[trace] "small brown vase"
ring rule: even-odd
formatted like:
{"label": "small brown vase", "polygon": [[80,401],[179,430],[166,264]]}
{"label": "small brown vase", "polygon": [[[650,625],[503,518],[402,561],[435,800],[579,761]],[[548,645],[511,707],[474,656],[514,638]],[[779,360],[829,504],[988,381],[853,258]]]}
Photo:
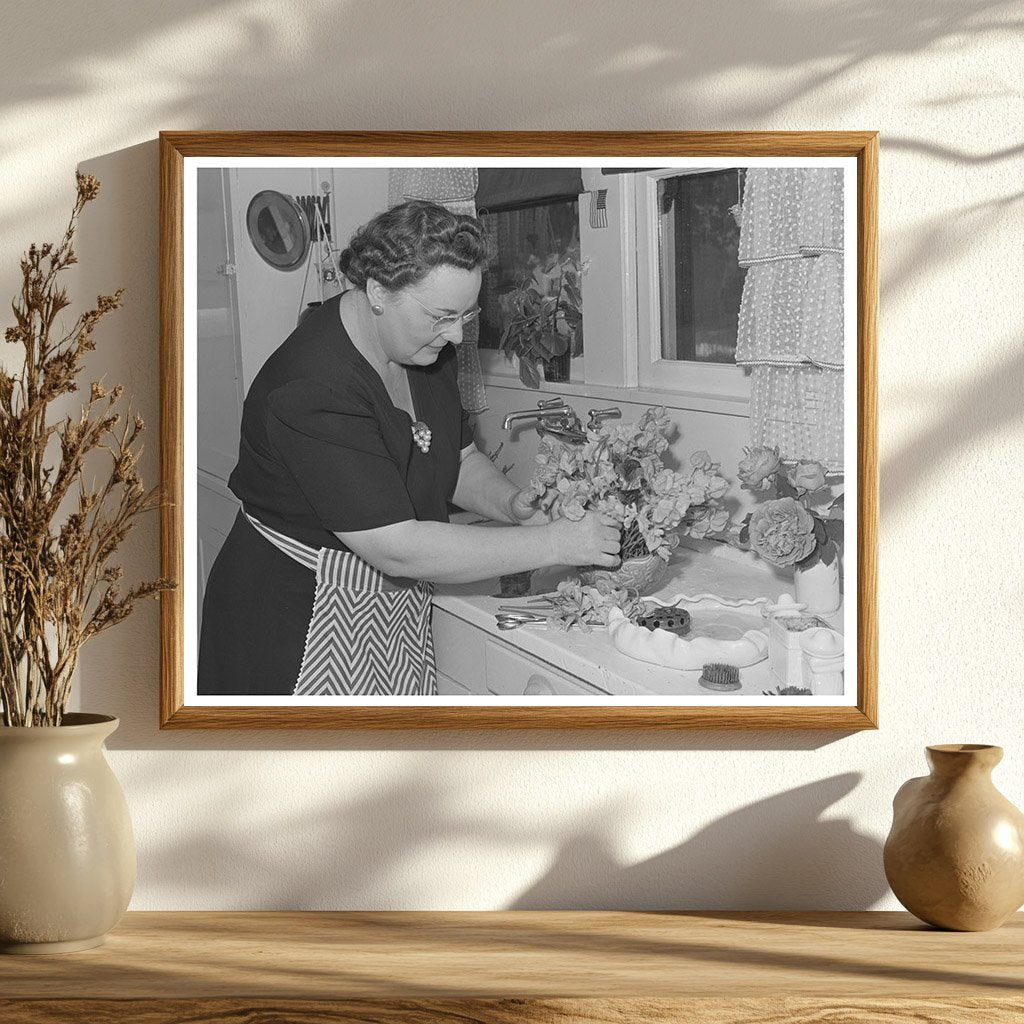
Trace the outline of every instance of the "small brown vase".
{"label": "small brown vase", "polygon": [[124,794],[103,753],[103,742],[119,725],[115,717],[73,713],[64,715],[61,726],[0,727],[0,953],[62,953],[87,949],[101,944],[125,911],[133,891],[136,865],[132,828]]}
{"label": "small brown vase", "polygon": [[1002,748],[988,745],[954,744],[926,747],[931,775],[908,780],[895,795],[892,828],[884,848],[884,868],[889,883],[898,900],[914,915],[936,927],[961,931],[982,931],[998,927],[1024,903],[1024,816],[993,785],[990,772],[1003,756]]}

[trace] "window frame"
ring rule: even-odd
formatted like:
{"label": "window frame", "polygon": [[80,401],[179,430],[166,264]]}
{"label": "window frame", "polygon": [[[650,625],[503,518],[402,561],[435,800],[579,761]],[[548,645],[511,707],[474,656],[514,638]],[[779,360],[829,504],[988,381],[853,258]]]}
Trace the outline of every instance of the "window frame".
{"label": "window frame", "polygon": [[[635,201],[638,363],[638,382],[640,386],[681,393],[700,394],[750,403],[750,372],[742,366],[687,360],[671,360],[662,358],[660,229],[657,199],[658,184],[664,179],[731,169],[715,166],[688,168],[670,167],[632,173]],[[585,334],[585,306],[584,302],[584,338]]]}
{"label": "window frame", "polygon": [[[525,391],[534,391],[525,386],[520,379],[516,362],[508,360],[500,349],[482,348],[478,346],[478,355],[485,385],[489,383],[510,386],[517,384]],[[586,354],[570,358],[570,383],[576,385],[586,384],[584,359]],[[500,213],[535,204],[519,203],[510,205],[490,206],[485,209],[486,214]],[[589,192],[584,191],[576,196],[577,210],[577,228],[580,232],[584,223],[580,211]],[[564,387],[566,382],[552,382],[551,387],[557,390],[560,385]],[[581,259],[585,258],[582,237],[580,235]],[[569,202],[569,196],[562,199],[549,200],[549,202]],[[540,390],[544,390],[546,382],[542,380]],[[584,314],[584,347],[585,345],[585,312]],[[585,298],[582,305],[586,308]]]}
{"label": "window frame", "polygon": [[[599,396],[604,399],[666,404],[675,407],[743,415],[749,412],[750,374],[743,367],[661,358],[661,342],[657,194],[658,183],[662,178],[724,169],[713,165],[692,168],[666,167],[605,175],[596,167],[581,168],[585,191],[579,195],[578,210],[581,257],[592,265],[583,279],[584,355],[572,359],[569,383],[542,383],[537,393]],[[484,385],[513,388],[534,394],[520,381],[517,370],[498,350],[479,349]],[[596,189],[607,190],[608,227],[595,229],[589,224],[589,194]]]}

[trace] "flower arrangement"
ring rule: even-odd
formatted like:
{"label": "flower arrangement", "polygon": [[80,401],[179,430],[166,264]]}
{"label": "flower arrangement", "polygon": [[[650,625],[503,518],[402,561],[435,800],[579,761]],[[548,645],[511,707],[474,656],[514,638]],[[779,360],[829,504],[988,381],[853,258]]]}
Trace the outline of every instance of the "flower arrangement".
{"label": "flower arrangement", "polygon": [[622,559],[656,553],[666,563],[682,531],[699,538],[726,527],[730,517],[720,503],[729,485],[717,472],[719,467],[704,450],[691,456],[689,473],[676,472],[665,465],[665,454],[673,425],[664,407],[651,407],[633,423],[605,423],[597,430],[588,431],[588,441],[574,447],[546,437],[541,440],[536,458],[538,466],[530,486],[542,509],[577,520],[591,509],[614,518],[623,530]]}
{"label": "flower arrangement", "polygon": [[[51,404],[79,390],[77,380],[84,354],[95,349],[94,330],[101,319],[121,305],[122,290],[97,298],[96,308],[83,312],[67,331],[56,320],[71,302],[58,276],[77,261],[72,245],[78,216],[100,189],[94,176],[77,174],[77,199],[62,242],[31,246],[21,263],[22,287],[12,306],[15,324],[5,330],[6,341],[24,348],[24,363],[17,377],[0,369],[0,697],[4,726],[59,725],[68,703],[79,650],[86,641],[129,616],[136,601],[174,585],[162,579],[141,583],[121,593],[122,568],[109,562],[139,515],[158,506],[158,489],[146,491],[136,468],[142,449],[135,445],[146,424],[129,407],[124,416],[113,410],[125,391],[93,380],[80,414],[48,422]],[[109,476],[98,486],[84,480],[85,462],[91,454],[110,458]]]}
{"label": "flower arrangement", "polygon": [[498,346],[509,361],[514,356],[518,358],[520,378],[526,386],[535,389],[540,385],[539,362],[567,355],[571,357],[582,354],[582,303],[581,280],[589,265],[581,260],[578,246],[570,246],[564,252],[549,255],[545,260],[531,255],[519,282],[500,296],[505,324]]}
{"label": "flower arrangement", "polygon": [[574,578],[559,583],[556,591],[550,600],[551,608],[547,615],[548,625],[567,631],[575,626],[582,632],[590,632],[594,626],[606,626],[611,608],[619,608],[632,622],[645,612],[647,607],[635,590],[619,587],[609,580],[599,579],[592,585],[586,585]]}
{"label": "flower arrangement", "polygon": [[739,546],[751,549],[774,564],[783,567],[809,568],[819,562],[831,565],[839,556],[843,541],[843,494],[829,500],[826,494],[826,471],[820,463],[812,461],[783,462],[777,447],[759,446],[745,449],[737,474],[743,486],[756,493],[775,496],[758,505],[737,528]]}

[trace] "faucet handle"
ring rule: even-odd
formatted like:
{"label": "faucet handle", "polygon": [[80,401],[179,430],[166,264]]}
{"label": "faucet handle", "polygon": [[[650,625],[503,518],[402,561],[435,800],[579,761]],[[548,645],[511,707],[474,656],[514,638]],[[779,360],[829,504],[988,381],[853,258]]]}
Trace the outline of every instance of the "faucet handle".
{"label": "faucet handle", "polygon": [[605,419],[616,418],[621,418],[621,409],[617,407],[612,407],[604,410],[594,409],[589,410],[588,430],[595,430],[599,429],[601,421]]}
{"label": "faucet handle", "polygon": [[556,408],[563,405],[563,401],[561,397],[556,397],[546,400],[538,401],[538,408],[544,410]]}

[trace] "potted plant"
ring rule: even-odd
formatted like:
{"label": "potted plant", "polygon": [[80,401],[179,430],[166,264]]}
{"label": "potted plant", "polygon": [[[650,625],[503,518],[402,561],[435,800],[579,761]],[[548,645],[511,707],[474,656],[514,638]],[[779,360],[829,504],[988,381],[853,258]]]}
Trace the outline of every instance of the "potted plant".
{"label": "potted plant", "polygon": [[775,565],[793,569],[796,598],[809,612],[828,615],[837,611],[841,603],[839,572],[844,533],[844,496],[829,485],[825,468],[817,461],[782,460],[778,447],[757,446],[745,449],[737,474],[743,486],[763,499],[733,530],[736,545],[752,550]]}
{"label": "potted plant", "polygon": [[723,529],[730,519],[721,501],[729,485],[718,473],[719,467],[704,450],[692,454],[688,472],[676,472],[665,463],[673,426],[664,407],[648,408],[635,423],[606,423],[588,433],[588,441],[575,447],[547,437],[541,439],[537,457],[538,467],[530,485],[542,508],[578,520],[590,509],[609,515],[622,527],[621,567],[616,570],[585,570],[580,575],[585,584],[604,579],[615,587],[641,594],[650,591],[663,576],[672,550],[678,545],[680,532],[702,538]]}
{"label": "potted plant", "polygon": [[540,386],[540,363],[544,368],[545,381],[568,381],[570,359],[583,352],[581,279],[588,266],[580,261],[579,247],[575,245],[542,259],[531,255],[515,284],[499,293],[505,325],[498,345],[508,360],[517,357],[520,378],[526,386],[535,389]]}
{"label": "potted plant", "polygon": [[[61,243],[31,246],[21,262],[22,288],[12,304],[14,323],[5,330],[7,344],[22,346],[23,364],[17,375],[0,370],[0,818],[0,949],[21,952],[65,951],[97,945],[125,911],[134,883],[134,849],[125,798],[102,753],[101,743],[118,725],[112,716],[67,713],[78,655],[83,644],[131,614],[135,603],[172,585],[161,578],[121,590],[122,569],[110,561],[140,515],[158,506],[158,491],[145,489],[137,469],[144,421],[130,409],[117,411],[125,389],[92,381],[79,412],[54,415],[54,404],[78,392],[83,358],[95,348],[94,332],[101,319],[121,305],[122,291],[103,296],[68,327],[60,316],[71,304],[60,275],[76,262],[73,242],[79,215],[100,189],[95,177],[77,174],[77,200]],[[105,460],[105,479],[93,476]]]}

